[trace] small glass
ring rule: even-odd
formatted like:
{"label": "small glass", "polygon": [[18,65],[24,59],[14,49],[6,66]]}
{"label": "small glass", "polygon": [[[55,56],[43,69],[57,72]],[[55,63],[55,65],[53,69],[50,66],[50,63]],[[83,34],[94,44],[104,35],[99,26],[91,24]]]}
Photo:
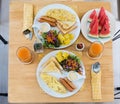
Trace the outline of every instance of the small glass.
{"label": "small glass", "polygon": [[34,59],[34,55],[32,51],[28,48],[28,47],[22,46],[18,48],[16,53],[17,57],[21,63],[22,62],[24,64],[28,64],[32,63],[33,59]]}
{"label": "small glass", "polygon": [[92,43],[88,48],[87,52],[87,56],[92,59],[99,59],[102,55],[104,48],[104,44],[103,43],[99,41],[96,41]]}
{"label": "small glass", "polygon": [[35,40],[34,44],[33,48],[34,46],[34,51],[37,53],[43,53],[43,45],[41,41],[37,39],[38,40]]}

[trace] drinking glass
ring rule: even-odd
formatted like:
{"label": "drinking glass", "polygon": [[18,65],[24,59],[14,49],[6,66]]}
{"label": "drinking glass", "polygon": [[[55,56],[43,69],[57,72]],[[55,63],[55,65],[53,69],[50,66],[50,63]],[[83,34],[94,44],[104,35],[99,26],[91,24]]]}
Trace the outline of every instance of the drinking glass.
{"label": "drinking glass", "polygon": [[104,48],[104,44],[103,43],[99,41],[96,41],[92,43],[88,48],[87,52],[87,56],[91,58],[92,59],[98,59],[102,56]]}
{"label": "drinking glass", "polygon": [[17,57],[21,62],[25,64],[29,64],[33,61],[34,55],[32,51],[32,49],[31,51],[28,47],[22,46],[18,48],[16,53]]}

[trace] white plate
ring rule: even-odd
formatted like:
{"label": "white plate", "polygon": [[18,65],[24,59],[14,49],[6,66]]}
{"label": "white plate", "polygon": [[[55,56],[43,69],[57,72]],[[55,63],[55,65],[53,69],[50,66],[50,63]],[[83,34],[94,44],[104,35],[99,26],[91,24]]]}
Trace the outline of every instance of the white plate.
{"label": "white plate", "polygon": [[[71,96],[79,91],[83,84],[85,79],[81,79],[77,81],[74,82],[74,83],[77,88],[72,92],[68,92],[64,94],[61,94],[54,91],[47,86],[45,82],[41,79],[40,74],[40,73],[42,70],[41,65],[46,62],[49,58],[56,55],[56,53],[58,53],[60,51],[64,52],[68,52],[70,54],[76,55],[72,53],[64,50],[55,50],[57,51],[53,51],[49,53],[47,55],[46,54],[44,58],[43,56],[43,58],[40,62],[37,68],[36,75],[39,86],[49,95],[54,96],[52,97],[62,98]],[[59,79],[61,77],[65,77],[67,73],[66,71],[64,74],[65,75],[63,75],[59,73],[51,73],[52,75]],[[81,60],[81,64],[83,69],[83,74],[85,77],[85,69],[83,64]]]}
{"label": "white plate", "polygon": [[[41,9],[39,11],[35,17],[34,22],[34,26],[37,25],[41,24],[40,23],[39,21],[38,23],[38,19],[42,16],[45,15],[48,10],[51,9],[62,9],[66,10],[75,15],[76,19],[76,22],[77,28],[75,29],[71,32],[70,33],[74,34],[74,38],[69,45],[60,46],[60,47],[54,49],[58,49],[65,48],[73,44],[77,39],[80,33],[80,22],[79,18],[77,14],[74,10],[67,6],[62,4],[50,4],[52,5],[48,5]],[[39,30],[36,28],[34,28],[34,32],[36,37],[40,39],[42,38],[38,33]],[[59,30],[57,28],[53,28],[51,29],[56,29]]]}
{"label": "white plate", "polygon": [[[93,38],[88,36],[89,30],[89,24],[88,19],[90,15],[94,9],[93,9],[91,10],[90,10],[86,13],[85,14],[82,18],[81,23],[81,30],[83,35],[87,40],[91,42],[98,41],[98,40],[104,43],[105,43],[111,40],[112,39],[115,32],[115,19],[113,15],[109,12],[107,10],[105,11],[110,21],[110,29],[111,33],[110,31],[111,36],[107,38]],[[98,14],[100,10],[101,9],[95,9]]]}

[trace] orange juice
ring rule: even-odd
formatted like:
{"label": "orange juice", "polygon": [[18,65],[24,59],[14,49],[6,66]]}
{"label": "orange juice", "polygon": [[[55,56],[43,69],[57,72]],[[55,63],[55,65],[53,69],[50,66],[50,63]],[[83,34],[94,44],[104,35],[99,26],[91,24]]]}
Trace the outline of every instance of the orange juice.
{"label": "orange juice", "polygon": [[31,62],[32,58],[32,54],[30,50],[26,47],[22,47],[18,48],[17,52],[17,56],[20,60],[21,61],[26,63]]}
{"label": "orange juice", "polygon": [[103,44],[101,42],[97,42],[97,41],[93,43],[92,43],[89,48],[88,51],[88,55],[93,58],[99,57],[103,51]]}

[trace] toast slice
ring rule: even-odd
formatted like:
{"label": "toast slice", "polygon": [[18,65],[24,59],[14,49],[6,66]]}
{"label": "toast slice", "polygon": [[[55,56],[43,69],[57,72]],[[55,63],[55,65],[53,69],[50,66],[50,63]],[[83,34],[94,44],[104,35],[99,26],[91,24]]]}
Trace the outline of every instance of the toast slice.
{"label": "toast slice", "polygon": [[47,65],[52,61],[53,61],[59,70],[63,70],[62,66],[61,66],[55,57],[51,57],[50,59],[45,62],[42,66],[43,68]]}
{"label": "toast slice", "polygon": [[63,34],[66,34],[72,31],[77,28],[77,25],[76,27],[75,22],[69,23],[71,22],[65,22],[57,21],[57,26]]}
{"label": "toast slice", "polygon": [[57,67],[53,61],[52,61],[46,65],[42,70],[42,72],[59,72],[60,74],[60,71]]}

